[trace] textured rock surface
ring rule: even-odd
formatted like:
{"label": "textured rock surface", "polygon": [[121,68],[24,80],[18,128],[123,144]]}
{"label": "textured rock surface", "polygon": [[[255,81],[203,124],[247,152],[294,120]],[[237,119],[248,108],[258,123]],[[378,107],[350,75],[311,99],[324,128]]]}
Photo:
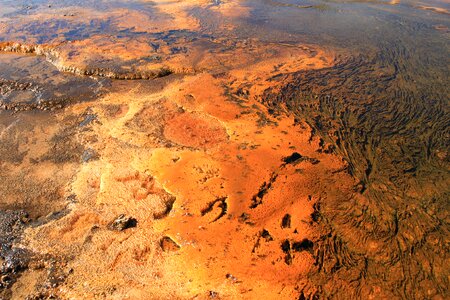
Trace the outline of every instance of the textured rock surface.
{"label": "textured rock surface", "polygon": [[2,299],[383,299],[445,299],[448,294],[448,242],[449,131],[448,68],[443,59],[448,50],[448,18],[439,1],[419,7],[397,1],[353,3],[334,1],[180,1],[37,1],[27,5],[6,0],[0,3],[0,293]]}

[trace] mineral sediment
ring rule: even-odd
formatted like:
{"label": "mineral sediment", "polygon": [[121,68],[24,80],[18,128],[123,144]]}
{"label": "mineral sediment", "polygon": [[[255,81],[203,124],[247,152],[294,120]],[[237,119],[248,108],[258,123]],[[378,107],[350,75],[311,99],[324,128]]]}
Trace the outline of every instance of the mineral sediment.
{"label": "mineral sediment", "polygon": [[[10,299],[445,299],[448,294],[449,247],[448,192],[449,180],[449,91],[445,81],[449,69],[437,59],[445,52],[445,10],[396,2],[292,4],[285,1],[151,1],[34,1],[29,6],[0,2],[0,269],[0,298]],[[379,44],[359,50],[350,47],[340,31],[326,31],[327,24],[348,30],[348,18],[364,26],[345,35],[363,35]],[[425,11],[432,15],[411,22],[408,14]],[[313,15],[316,26],[303,29],[306,14]],[[370,18],[359,19],[360,7],[370,7]],[[399,31],[383,31],[387,21],[399,27]],[[384,15],[396,9],[403,12],[391,20]],[[314,40],[316,30],[321,33],[321,43]],[[429,46],[441,50],[427,53]]]}

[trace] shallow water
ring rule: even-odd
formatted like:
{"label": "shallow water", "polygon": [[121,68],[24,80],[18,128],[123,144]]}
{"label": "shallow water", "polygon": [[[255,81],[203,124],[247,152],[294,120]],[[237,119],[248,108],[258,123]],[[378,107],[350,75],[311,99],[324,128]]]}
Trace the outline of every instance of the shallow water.
{"label": "shallow water", "polygon": [[[439,236],[444,245],[448,231],[448,224],[446,214],[435,213],[446,211],[448,207],[449,102],[449,65],[448,14],[438,14],[415,9],[416,3],[401,3],[393,7],[382,3],[328,3],[325,11],[312,13],[293,11],[293,8],[284,8],[290,19],[301,19],[299,29],[288,22],[269,19],[266,23],[279,22],[291,30],[319,43],[351,50],[355,54],[348,60],[344,56],[337,66],[324,70],[298,73],[296,79],[279,92],[267,93],[265,103],[274,107],[287,104],[287,110],[308,121],[334,149],[348,160],[350,173],[360,180],[360,193],[369,200],[364,204],[351,199],[337,203],[324,203],[322,209],[327,219],[329,236],[323,242],[323,250],[319,250],[319,265],[329,270],[315,279],[323,283],[364,273],[368,281],[378,282],[381,274],[392,273],[389,284],[395,287],[397,296],[416,299],[418,292],[413,285],[422,285],[423,264],[443,264],[448,248],[437,250],[425,241],[429,235]],[[351,234],[361,239],[339,250],[330,251],[328,246]],[[370,255],[360,255],[370,252],[367,242],[385,240],[383,246]],[[442,288],[447,284],[446,279],[434,273],[432,281]],[[362,265],[362,260],[366,261],[366,267],[359,271],[349,271],[349,265]],[[336,264],[328,262],[342,255],[351,256]],[[343,289],[335,287],[326,291],[335,297]],[[402,265],[409,275],[401,275],[394,270]],[[360,293],[364,288],[356,287],[356,295]],[[430,251],[436,254],[424,260]],[[448,9],[448,3],[439,3]],[[409,257],[398,259],[408,253]]]}
{"label": "shallow water", "polygon": [[[33,161],[26,174],[35,174],[40,163],[53,162],[52,170],[61,174],[61,178],[72,178],[74,169],[90,160],[78,162],[78,155],[90,154],[92,145],[100,144],[100,153],[112,139],[125,149],[145,149],[150,146],[185,149],[193,148],[208,152],[209,142],[222,143],[226,141],[219,123],[213,125],[212,119],[184,114],[184,108],[166,102],[166,97],[146,106],[123,125],[134,131],[133,138],[121,140],[128,133],[114,132],[114,138],[102,140],[102,134],[79,126],[87,119],[94,124],[98,116],[89,109],[77,116],[81,107],[70,112],[70,106],[79,103],[96,103],[102,96],[119,91],[126,100],[128,91],[139,90],[143,97],[165,87],[174,77],[173,73],[188,77],[204,73],[212,74],[216,78],[227,78],[234,69],[247,74],[235,92],[235,80],[224,84],[230,97],[243,108],[250,97],[247,90],[263,81],[263,91],[253,98],[267,107],[270,117],[258,110],[262,127],[274,124],[284,116],[293,116],[300,125],[304,120],[312,129],[312,138],[320,139],[318,153],[339,155],[346,164],[345,171],[355,182],[351,193],[342,193],[339,184],[321,187],[321,195],[314,205],[311,224],[316,235],[313,241],[304,240],[314,262],[293,288],[298,299],[341,298],[343,294],[353,298],[390,297],[401,299],[445,298],[448,292],[449,217],[448,213],[450,126],[450,69],[450,4],[446,1],[402,1],[244,0],[223,13],[228,1],[202,1],[197,5],[166,6],[148,1],[38,1],[1,1],[0,9],[0,45],[4,53],[0,53],[0,103],[5,110],[53,110],[47,130],[41,114],[36,122],[33,117],[11,115],[4,111],[0,112],[4,134],[0,135],[5,145],[12,145],[17,154],[6,154],[10,146],[1,147],[6,162],[18,167],[31,145],[50,142],[42,151],[32,151]],[[299,45],[306,45],[303,51],[316,59],[279,72],[257,73],[252,77],[246,73],[249,66],[256,68],[279,58],[286,60],[286,51]],[[131,103],[105,104],[105,121],[126,115]],[[216,198],[206,210],[223,209],[216,221],[241,204],[231,205],[215,191]],[[255,197],[259,205],[277,179],[272,172]],[[287,255],[283,261],[292,268],[291,245],[287,239],[271,253],[281,250]],[[153,140],[142,142],[139,135],[154,135]],[[28,193],[34,195],[38,183],[33,182]],[[6,178],[15,189],[19,184],[15,179]],[[28,199],[25,204],[14,209],[31,209]],[[195,132],[185,138],[183,128]],[[57,191],[51,190],[51,199],[58,199]],[[33,132],[45,133],[34,141]],[[168,119],[178,120],[170,125],[162,125]],[[11,209],[12,205],[1,205],[0,209]],[[196,98],[189,94],[186,103]],[[25,138],[20,135],[21,129],[27,132]],[[56,127],[58,117],[63,125]]]}
{"label": "shallow water", "polygon": [[3,105],[3,109],[10,110],[30,110],[35,108],[46,109],[55,109],[63,107],[69,103],[82,100],[87,101],[92,100],[100,94],[108,83],[104,80],[99,80],[95,78],[85,78],[62,73],[43,58],[29,55],[27,56],[15,54],[5,54],[0,57],[0,68],[3,72],[0,78],[1,94],[0,98]]}

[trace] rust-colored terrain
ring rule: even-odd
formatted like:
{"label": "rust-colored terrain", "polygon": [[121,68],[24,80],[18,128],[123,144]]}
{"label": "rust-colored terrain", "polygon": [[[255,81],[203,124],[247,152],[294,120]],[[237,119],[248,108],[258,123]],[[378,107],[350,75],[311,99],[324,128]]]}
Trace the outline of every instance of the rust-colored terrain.
{"label": "rust-colored terrain", "polygon": [[[448,295],[449,268],[448,245],[448,88],[433,89],[436,106],[404,104],[392,109],[387,99],[421,97],[411,86],[397,88],[403,82],[396,69],[379,62],[375,49],[367,49],[367,58],[341,48],[291,40],[280,29],[279,40],[245,32],[242,24],[254,14],[252,1],[112,1],[38,2],[28,6],[0,5],[0,63],[0,299],[386,299],[445,299]],[[290,4],[267,2],[274,7],[291,8]],[[411,145],[411,139],[423,141],[418,150]],[[421,127],[417,118],[430,125],[431,131]],[[363,109],[382,111],[384,118]],[[396,109],[406,112],[399,122]],[[295,9],[311,9],[308,5],[296,5]]]}

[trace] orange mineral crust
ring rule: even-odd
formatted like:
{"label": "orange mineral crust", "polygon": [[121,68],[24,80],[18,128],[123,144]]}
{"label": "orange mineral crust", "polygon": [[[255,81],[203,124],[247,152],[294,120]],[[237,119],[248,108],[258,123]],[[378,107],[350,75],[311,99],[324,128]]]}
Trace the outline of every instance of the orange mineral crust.
{"label": "orange mineral crust", "polygon": [[399,1],[328,1],[306,5],[282,1],[200,0],[36,1],[26,5],[0,0],[0,299],[445,299],[448,283],[448,214],[445,201],[448,194],[448,104],[442,45],[448,33],[446,1],[410,4]]}
{"label": "orange mineral crust", "polygon": [[[230,33],[235,27],[233,20],[249,16],[249,9],[238,2],[226,1],[214,6],[208,1],[153,1],[149,12],[141,9],[129,10],[108,5],[104,10],[79,7],[39,7],[14,22],[21,31],[0,27],[8,37],[0,46],[9,63],[16,63],[23,68],[43,65],[57,72],[86,79],[79,84],[91,87],[97,97],[92,101],[64,100],[48,106],[35,105],[44,110],[61,109],[43,124],[38,116],[24,114],[22,122],[5,119],[0,136],[8,147],[1,148],[3,173],[5,202],[1,209],[26,209],[39,224],[23,228],[21,244],[34,255],[33,262],[23,276],[17,276],[10,297],[18,300],[32,294],[37,297],[54,295],[64,299],[239,299],[295,298],[314,264],[313,242],[320,234],[314,230],[316,201],[328,197],[346,197],[355,181],[343,171],[347,167],[341,157],[323,152],[323,145],[306,124],[288,115],[271,115],[259,101],[264,90],[278,88],[293,72],[331,67],[337,61],[335,52],[314,45],[266,42],[257,38],[239,39]],[[65,40],[70,26],[61,26],[57,35],[47,35],[45,30],[26,33],[28,27],[43,19],[50,24],[64,24],[69,16],[71,24],[81,27],[106,20],[115,28],[137,34],[130,36],[122,34],[111,37],[107,29],[69,41]],[[220,21],[219,36],[196,37],[202,25],[190,12],[194,9],[209,9]],[[16,145],[20,158],[9,155],[7,149]],[[25,179],[27,190],[20,193],[21,178]],[[16,202],[24,196],[34,197],[32,201]],[[28,108],[23,100],[16,110]],[[123,81],[104,82],[104,77]],[[16,136],[20,131],[25,137],[21,140]],[[20,55],[28,55],[26,60],[20,60]]]}
{"label": "orange mineral crust", "polygon": [[[320,147],[318,138],[311,138],[311,131],[307,125],[286,116],[273,117],[256,101],[259,92],[268,87],[276,87],[277,82],[265,80],[273,74],[283,72],[274,67],[275,61],[261,56],[258,60],[240,61],[240,68],[232,69],[224,76],[216,77],[205,72],[194,76],[157,79],[162,89],[144,93],[145,83],[134,84],[135,88],[128,90],[117,84],[116,90],[97,100],[95,106],[88,102],[66,108],[63,115],[81,114],[87,127],[75,134],[76,140],[83,140],[96,154],[96,158],[83,162],[65,188],[75,197],[67,215],[40,227],[27,229],[26,244],[37,253],[72,258],[64,264],[67,280],[56,289],[62,298],[115,298],[119,299],[206,298],[216,295],[226,298],[293,297],[299,284],[307,275],[314,262],[312,255],[312,239],[317,237],[312,227],[315,202],[321,197],[334,197],[321,193],[325,187],[335,186],[334,191],[349,192],[354,180],[340,172],[346,165],[338,156],[317,152]],[[285,70],[292,70],[303,63],[305,68],[322,67],[333,62],[332,54],[309,53],[305,47],[293,49],[299,54],[294,59],[291,46],[278,46]]]}
{"label": "orange mineral crust", "polygon": [[[315,237],[311,226],[315,200],[324,196],[321,191],[327,186],[346,194],[353,183],[352,179],[339,172],[346,166],[339,157],[317,152],[320,143],[317,138],[310,140],[311,132],[305,124],[297,124],[289,117],[272,118],[253,100],[235,104],[223,91],[224,80],[203,74],[170,83],[162,92],[148,96],[133,92],[112,94],[100,100],[100,105],[91,108],[102,120],[92,127],[98,139],[92,146],[99,150],[100,159],[81,167],[70,189],[81,197],[70,215],[54,224],[47,234],[42,228],[36,232],[37,236],[50,235],[48,247],[58,251],[81,247],[81,252],[69,264],[74,274],[68,277],[67,296],[95,296],[95,289],[104,292],[109,285],[121,287],[113,294],[143,299],[148,295],[186,298],[191,297],[207,298],[210,292],[233,298],[293,296],[298,283],[307,273],[314,262],[311,255],[311,239]],[[121,233],[110,232],[103,227],[119,213],[132,216],[138,220],[138,226]],[[105,108],[113,105],[129,107],[110,118]],[[76,105],[72,110],[82,110],[90,104]],[[44,246],[40,238],[32,242],[37,247]],[[96,277],[90,276],[90,269],[95,266]]]}

